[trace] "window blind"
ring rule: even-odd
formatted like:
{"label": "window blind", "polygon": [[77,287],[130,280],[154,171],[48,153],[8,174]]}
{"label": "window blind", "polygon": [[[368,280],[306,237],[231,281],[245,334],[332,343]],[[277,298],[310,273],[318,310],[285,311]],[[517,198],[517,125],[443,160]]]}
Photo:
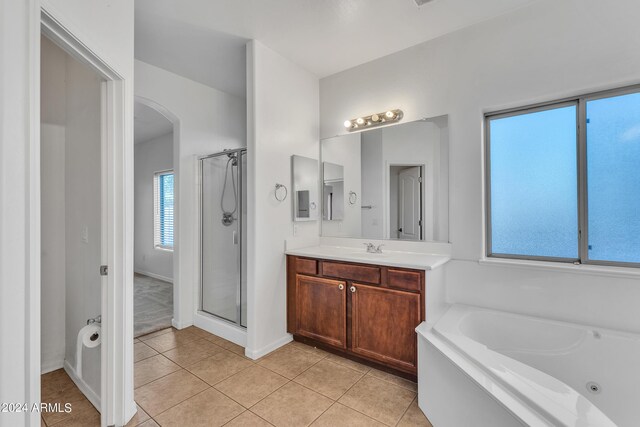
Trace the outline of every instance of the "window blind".
{"label": "window blind", "polygon": [[174,175],[173,171],[163,171],[155,173],[154,178],[154,246],[158,248],[169,249],[173,249],[174,239]]}

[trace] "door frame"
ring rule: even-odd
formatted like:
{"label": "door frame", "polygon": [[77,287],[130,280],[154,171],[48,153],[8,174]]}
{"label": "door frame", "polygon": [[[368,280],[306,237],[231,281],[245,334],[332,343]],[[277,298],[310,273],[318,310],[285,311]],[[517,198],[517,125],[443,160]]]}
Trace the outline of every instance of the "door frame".
{"label": "door frame", "polygon": [[[384,184],[383,182],[384,194],[383,201],[384,205],[383,214],[383,231],[385,239],[391,239],[391,232],[392,232],[390,223],[391,213],[391,207],[390,198],[391,190],[390,186],[391,170],[392,167],[420,167],[422,180],[421,185],[421,219],[422,223],[421,230],[421,241],[425,241],[426,205],[426,181],[425,176],[427,169],[427,164],[416,162],[402,162],[398,163],[394,162],[385,162],[384,175]],[[396,241],[400,239],[392,239]]]}
{"label": "door frame", "polygon": [[[173,290],[173,309],[172,326],[178,329],[185,324],[183,320],[186,315],[182,307],[182,289],[180,285],[180,257],[180,220],[181,215],[180,208],[180,133],[180,120],[175,114],[165,107],[154,100],[138,95],[134,95],[134,104],[137,103],[154,110],[163,116],[172,124],[173,128],[172,132],[173,136],[172,145],[174,180],[174,229],[173,264],[173,274],[172,278]],[[134,165],[134,174],[135,172],[135,163]]]}
{"label": "door frame", "polygon": [[[135,411],[133,399],[133,315],[132,265],[129,248],[131,240],[130,213],[132,207],[129,198],[127,178],[131,169],[131,147],[127,146],[128,135],[126,129],[128,125],[125,78],[77,37],[51,13],[43,7],[35,11],[38,15],[32,31],[37,41],[34,54],[37,67],[31,83],[34,89],[30,95],[36,111],[32,112],[32,127],[39,127],[40,83],[40,34],[44,35],[75,59],[85,64],[106,81],[101,86],[101,121],[102,205],[101,209],[102,263],[109,266],[109,273],[102,281],[102,299],[101,306],[102,324],[100,408],[101,406],[101,426],[125,424]],[[40,254],[32,251],[31,280],[29,284],[32,300],[29,306],[30,318],[36,320],[29,323],[29,340],[32,344],[29,349],[31,380],[29,386],[29,396],[33,402],[40,402],[40,309]],[[40,141],[37,135],[31,142],[32,152],[30,162],[31,198],[33,209],[30,219],[30,246],[39,250],[41,234],[40,225]],[[35,413],[30,416],[30,425],[40,425],[39,414]]]}

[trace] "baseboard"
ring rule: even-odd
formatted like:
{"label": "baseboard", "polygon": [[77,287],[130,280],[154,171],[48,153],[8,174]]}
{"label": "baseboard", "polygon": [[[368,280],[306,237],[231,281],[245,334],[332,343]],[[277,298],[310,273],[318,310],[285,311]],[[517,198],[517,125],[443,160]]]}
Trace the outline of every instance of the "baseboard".
{"label": "baseboard", "polygon": [[64,368],[69,376],[79,389],[87,398],[98,411],[101,412],[101,402],[100,398],[88,385],[85,381],[78,377],[76,371],[65,359],[64,364]]}
{"label": "baseboard", "polygon": [[211,333],[246,348],[247,338],[246,329],[240,327],[203,312],[198,311],[194,317],[194,325]]}
{"label": "baseboard", "polygon": [[156,279],[171,283],[173,284],[173,278],[166,277],[161,275],[145,271],[139,270],[134,270],[134,272],[138,274],[147,276]]}
{"label": "baseboard", "polygon": [[64,358],[60,358],[62,359],[58,359],[49,361],[42,361],[41,364],[41,375],[44,374],[60,369],[64,367]]}
{"label": "baseboard", "polygon": [[245,353],[246,356],[254,360],[256,360],[270,353],[288,343],[294,340],[292,334],[287,334],[287,335],[264,347],[260,349],[256,350],[251,350],[247,349]]}
{"label": "baseboard", "polygon": [[176,318],[172,318],[171,323],[174,328],[179,330],[193,325],[193,323],[184,323],[178,322],[174,319]]}

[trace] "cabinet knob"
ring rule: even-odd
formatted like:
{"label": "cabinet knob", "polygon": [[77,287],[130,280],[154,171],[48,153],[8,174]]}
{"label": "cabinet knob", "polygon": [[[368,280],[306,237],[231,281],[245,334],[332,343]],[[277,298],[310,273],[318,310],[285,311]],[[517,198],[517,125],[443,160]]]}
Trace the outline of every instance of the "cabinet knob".
{"label": "cabinet knob", "polygon": [[356,290],[355,286],[351,286],[350,289],[351,292],[354,293],[356,292]]}
{"label": "cabinet knob", "polygon": [[344,285],[343,284],[339,284],[338,288],[340,289],[338,290],[343,290],[344,289]]}

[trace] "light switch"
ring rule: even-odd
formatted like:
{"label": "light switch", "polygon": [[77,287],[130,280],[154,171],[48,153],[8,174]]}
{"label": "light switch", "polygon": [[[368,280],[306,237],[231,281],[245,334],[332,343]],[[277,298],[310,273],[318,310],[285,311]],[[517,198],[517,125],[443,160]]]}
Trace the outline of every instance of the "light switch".
{"label": "light switch", "polygon": [[81,236],[82,240],[83,243],[88,244],[89,242],[89,236],[88,227],[86,226],[84,226],[82,230]]}

